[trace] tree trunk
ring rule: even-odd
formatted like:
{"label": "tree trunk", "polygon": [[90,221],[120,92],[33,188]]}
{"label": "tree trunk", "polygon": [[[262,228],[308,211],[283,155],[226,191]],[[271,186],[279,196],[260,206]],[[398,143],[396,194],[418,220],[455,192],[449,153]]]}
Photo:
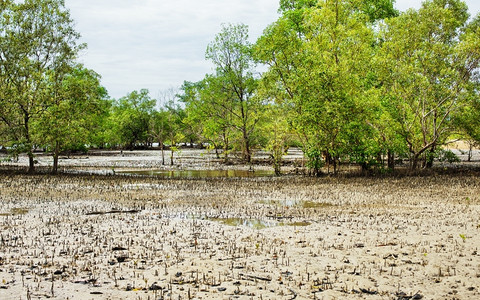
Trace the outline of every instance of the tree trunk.
{"label": "tree trunk", "polygon": [[472,162],[471,161],[473,150],[473,144],[471,143],[469,143],[469,147],[468,158],[468,162]]}
{"label": "tree trunk", "polygon": [[416,155],[415,153],[411,159],[411,170],[416,170],[418,166],[419,160],[419,156],[420,158],[421,153],[416,153]]}
{"label": "tree trunk", "polygon": [[171,146],[171,155],[170,158],[172,167],[174,163],[174,153],[173,146]]}
{"label": "tree trunk", "polygon": [[279,161],[278,158],[274,158],[273,161],[274,159],[274,172],[276,176],[281,176],[281,158]]}
{"label": "tree trunk", "polygon": [[324,150],[323,152],[322,150],[322,157],[325,162],[327,169],[327,174],[331,173],[330,172],[330,166],[335,163],[334,162],[331,155],[328,150]]}
{"label": "tree trunk", "polygon": [[393,152],[389,150],[387,153],[387,168],[393,171],[394,171],[395,167],[395,157]]}
{"label": "tree trunk", "polygon": [[32,174],[35,173],[35,165],[34,156],[32,151],[29,151],[28,154],[29,161],[29,165],[28,174]]}
{"label": "tree trunk", "polygon": [[226,142],[225,140],[224,145],[223,153],[224,157],[224,163],[227,163],[228,161],[228,149],[229,145],[227,140]]}
{"label": "tree trunk", "polygon": [[243,130],[244,149],[243,157],[245,161],[245,162],[250,163],[251,161],[251,154],[249,140],[248,135],[246,131],[246,129]]}
{"label": "tree trunk", "polygon": [[361,165],[362,174],[363,173],[367,173],[369,171],[369,167],[367,163],[366,162],[362,162]]}
{"label": "tree trunk", "polygon": [[434,144],[427,153],[426,158],[425,167],[427,168],[431,168],[433,167],[434,157],[435,157],[436,145]]}
{"label": "tree trunk", "polygon": [[376,161],[377,159],[377,163],[380,167],[380,165],[383,166],[384,164],[384,158],[381,152],[380,151],[377,155]]}
{"label": "tree trunk", "polygon": [[53,174],[57,174],[58,170],[58,166],[59,150],[59,146],[58,142],[56,142],[54,151],[53,156],[53,164],[51,173]]}
{"label": "tree trunk", "polygon": [[274,172],[276,176],[281,176],[281,169],[280,164],[276,163],[274,166]]}
{"label": "tree trunk", "polygon": [[162,165],[165,165],[165,159],[164,150],[164,146],[163,142],[164,141],[160,142],[161,147],[162,161]]}
{"label": "tree trunk", "polygon": [[281,174],[281,169],[283,158],[284,149],[280,145],[280,147],[272,150],[273,155],[272,156],[273,161],[274,165],[274,171],[276,176],[280,176]]}
{"label": "tree trunk", "polygon": [[32,146],[32,144],[30,140],[29,125],[29,120],[30,118],[28,114],[27,113],[24,117],[26,145],[27,144],[29,148],[29,150],[27,154],[29,159],[29,165],[28,174],[33,174],[35,171],[35,164]]}

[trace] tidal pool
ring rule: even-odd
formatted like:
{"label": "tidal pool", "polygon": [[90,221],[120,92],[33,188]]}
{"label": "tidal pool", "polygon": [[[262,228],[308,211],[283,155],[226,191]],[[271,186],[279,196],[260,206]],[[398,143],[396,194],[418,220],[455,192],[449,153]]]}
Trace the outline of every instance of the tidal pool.
{"label": "tidal pool", "polygon": [[176,170],[172,171],[164,170],[134,170],[132,171],[120,171],[116,173],[119,174],[136,175],[155,176],[169,178],[209,178],[224,177],[228,178],[241,177],[260,177],[273,176],[275,172],[266,170],[258,170],[253,172],[246,170]]}
{"label": "tidal pool", "polygon": [[312,208],[327,208],[336,206],[337,205],[326,202],[321,202],[309,201],[301,200],[285,199],[283,200],[270,200],[266,201],[262,200],[258,201],[259,203],[284,207],[293,207]]}
{"label": "tidal pool", "polygon": [[244,226],[249,227],[255,229],[263,229],[272,227],[283,226],[296,226],[300,227],[312,225],[310,222],[290,222],[292,223],[284,222],[280,222],[268,220],[255,219],[237,218],[208,218],[208,220],[222,223],[223,224],[231,226]]}
{"label": "tidal pool", "polygon": [[226,225],[233,226],[244,226],[256,229],[261,229],[278,226],[278,223],[273,221],[268,221],[257,219],[253,219],[233,218],[209,218],[209,220],[222,223]]}

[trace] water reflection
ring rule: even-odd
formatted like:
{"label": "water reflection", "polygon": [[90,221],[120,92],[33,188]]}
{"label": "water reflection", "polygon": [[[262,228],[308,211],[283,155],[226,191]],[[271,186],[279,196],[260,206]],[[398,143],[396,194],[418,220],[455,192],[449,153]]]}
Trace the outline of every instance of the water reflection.
{"label": "water reflection", "polygon": [[303,221],[304,222],[290,222],[292,223],[284,222],[279,222],[271,220],[252,219],[240,218],[207,218],[208,220],[223,223],[221,224],[232,226],[244,226],[249,227],[255,229],[262,229],[279,226],[297,226],[299,227],[308,226],[312,223]]}
{"label": "water reflection", "polygon": [[245,170],[176,170],[172,171],[164,170],[136,170],[132,171],[120,171],[116,173],[123,174],[152,176],[156,176],[168,178],[207,178],[224,177],[228,178],[237,177],[260,177],[273,176],[275,172],[266,170],[259,170],[252,172]]}
{"label": "water reflection", "polygon": [[264,201],[262,200],[258,201],[259,203],[284,207],[291,207],[312,208],[327,208],[336,206],[337,205],[331,203],[325,202],[306,201],[304,200],[285,199],[283,200],[274,200]]}

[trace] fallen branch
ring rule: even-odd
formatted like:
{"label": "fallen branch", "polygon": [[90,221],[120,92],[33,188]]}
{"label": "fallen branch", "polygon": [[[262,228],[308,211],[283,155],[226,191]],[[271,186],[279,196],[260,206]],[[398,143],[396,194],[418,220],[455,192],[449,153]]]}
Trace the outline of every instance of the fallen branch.
{"label": "fallen branch", "polygon": [[267,281],[269,282],[273,280],[272,279],[270,276],[266,277],[259,276],[246,274],[241,273],[239,275],[244,278],[242,279],[254,281],[256,280]]}
{"label": "fallen branch", "polygon": [[290,289],[290,290],[292,294],[292,298],[289,299],[291,300],[298,298],[297,297],[297,293],[292,289]]}
{"label": "fallen branch", "polygon": [[119,210],[110,210],[112,211],[108,211],[104,212],[98,211],[86,213],[86,215],[102,215],[107,214],[124,213],[137,213],[141,211],[139,210],[125,210],[127,211]]}

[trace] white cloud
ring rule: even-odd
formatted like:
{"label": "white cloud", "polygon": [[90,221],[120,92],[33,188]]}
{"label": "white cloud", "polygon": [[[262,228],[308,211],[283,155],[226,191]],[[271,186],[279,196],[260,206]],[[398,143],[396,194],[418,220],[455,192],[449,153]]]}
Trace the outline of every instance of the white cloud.
{"label": "white cloud", "polygon": [[[82,42],[88,43],[88,49],[81,55],[81,61],[87,66],[102,75],[102,83],[108,90],[112,97],[119,98],[134,90],[148,88],[154,97],[161,91],[172,87],[179,87],[184,80],[196,81],[212,71],[211,64],[204,59],[205,49],[221,29],[221,23],[243,23],[249,25],[252,43],[261,34],[266,26],[277,19],[278,0],[169,0],[66,0],[65,3],[77,25],[77,29],[82,35]],[[419,7],[421,1],[397,0],[397,8],[404,10],[410,6]],[[470,0],[468,4],[478,12],[480,3]]]}
{"label": "white cloud", "polygon": [[229,1],[219,0],[206,0],[202,1],[182,0],[170,1],[156,0],[65,0],[77,25],[77,29],[82,35],[82,42],[88,43],[88,49],[81,55],[81,61],[102,75],[102,83],[114,98],[122,97],[132,90],[148,88],[153,95],[172,86],[180,86],[184,80],[195,81],[200,80],[206,73],[211,72],[211,66],[204,58],[205,48],[219,31],[222,23],[244,23],[250,26],[252,41],[259,36],[265,27],[277,19],[278,0],[233,0]]}

